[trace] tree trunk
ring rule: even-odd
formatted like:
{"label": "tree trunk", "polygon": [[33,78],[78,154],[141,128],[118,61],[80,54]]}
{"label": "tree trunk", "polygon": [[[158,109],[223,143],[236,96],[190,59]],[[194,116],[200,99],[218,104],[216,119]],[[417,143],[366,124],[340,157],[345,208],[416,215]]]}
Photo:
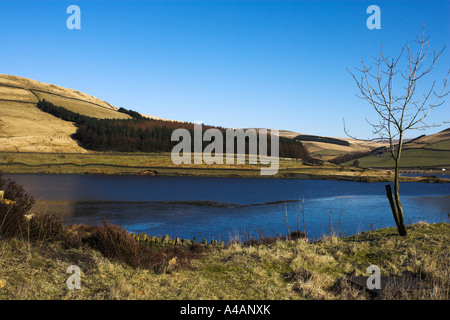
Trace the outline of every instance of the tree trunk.
{"label": "tree trunk", "polygon": [[391,185],[389,184],[387,185],[385,185],[387,198],[388,198],[393,215],[398,230],[400,230],[397,207],[392,193]]}
{"label": "tree trunk", "polygon": [[404,221],[404,216],[402,207],[399,194],[399,161],[396,161],[395,167],[394,188],[394,196],[396,208],[397,218],[398,222],[397,227],[400,235],[402,236],[406,236],[407,234],[406,227]]}

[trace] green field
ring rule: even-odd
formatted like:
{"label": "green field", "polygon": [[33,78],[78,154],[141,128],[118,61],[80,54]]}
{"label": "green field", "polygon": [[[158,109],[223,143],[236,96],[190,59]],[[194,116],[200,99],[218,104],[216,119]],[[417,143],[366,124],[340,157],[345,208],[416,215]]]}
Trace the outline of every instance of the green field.
{"label": "green field", "polygon": [[431,144],[427,146],[427,149],[435,149],[446,150],[450,150],[450,140],[444,140],[446,141],[442,141]]}
{"label": "green field", "polygon": [[[450,168],[450,150],[432,150],[428,149],[405,149],[402,153],[400,163],[400,168]],[[385,153],[378,156],[373,156],[373,155],[357,159],[360,167],[369,168],[394,168],[394,162],[391,157],[390,153]],[[444,147],[450,144],[450,141],[443,141],[432,145],[435,146]],[[352,165],[353,160],[342,164],[345,165]]]}

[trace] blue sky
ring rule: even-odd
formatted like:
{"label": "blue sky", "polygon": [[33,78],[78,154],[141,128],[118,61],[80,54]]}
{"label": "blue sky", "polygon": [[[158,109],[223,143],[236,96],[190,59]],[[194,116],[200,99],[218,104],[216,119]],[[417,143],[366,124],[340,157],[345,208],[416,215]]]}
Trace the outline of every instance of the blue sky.
{"label": "blue sky", "polygon": [[[260,127],[286,129],[311,134],[345,137],[342,121],[344,117],[351,133],[362,138],[371,137],[371,129],[364,119],[375,119],[375,113],[368,104],[355,96],[357,87],[346,69],[360,66],[361,59],[377,55],[381,44],[388,55],[397,55],[406,41],[412,41],[422,32],[423,22],[427,23],[426,32],[432,39],[432,49],[439,50],[450,42],[450,1],[8,1],[0,0],[0,73],[17,75],[78,90],[93,95],[114,105],[165,118],[229,127]],[[66,28],[67,7],[74,4],[81,8],[81,30],[70,30]],[[374,4],[381,8],[381,30],[370,30],[366,27],[367,7]],[[450,67],[449,47],[430,76],[440,85]],[[449,102],[429,116],[430,123],[450,118]],[[422,132],[412,131],[407,137],[438,132],[446,127]]]}

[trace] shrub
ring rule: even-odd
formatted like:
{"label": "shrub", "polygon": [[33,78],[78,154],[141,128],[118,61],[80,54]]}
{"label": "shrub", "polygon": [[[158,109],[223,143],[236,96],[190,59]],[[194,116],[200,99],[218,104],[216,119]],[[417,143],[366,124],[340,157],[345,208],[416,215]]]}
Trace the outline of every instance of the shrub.
{"label": "shrub", "polygon": [[35,242],[46,242],[53,241],[64,240],[66,233],[62,222],[62,218],[54,214],[45,214],[41,215],[36,215],[31,218],[29,222],[29,237],[30,241]]}
{"label": "shrub", "polygon": [[[65,243],[67,244],[71,241],[77,243],[76,239],[81,238],[81,242],[96,250],[100,251],[107,259],[125,263],[134,268],[140,268],[153,270],[159,273],[169,272],[175,269],[188,266],[192,259],[200,257],[206,251],[212,250],[208,246],[204,246],[199,244],[194,244],[186,248],[182,248],[178,246],[172,246],[168,248],[160,248],[156,250],[139,244],[127,231],[120,226],[111,224],[106,222],[101,226],[86,226],[82,225],[69,227],[68,233],[72,234]],[[73,237],[76,233],[77,237]]]}
{"label": "shrub", "polygon": [[133,267],[139,267],[139,262],[138,253],[139,249],[139,245],[127,231],[120,226],[111,224],[105,221],[103,226],[98,226],[92,227],[91,231],[83,241],[92,248],[99,251],[107,258],[124,262]]}
{"label": "shrub", "polygon": [[309,157],[304,159],[303,160],[303,164],[307,165],[316,166],[322,166],[324,163],[324,161],[316,158]]}
{"label": "shrub", "polygon": [[18,185],[16,181],[9,179],[5,180],[0,174],[0,190],[5,191],[4,196],[5,201],[0,201],[0,238],[10,238],[23,235],[27,228],[28,222],[25,216],[29,211],[35,202],[34,198],[26,192],[22,186]]}
{"label": "shrub", "polygon": [[307,234],[298,230],[294,231],[292,231],[287,237],[287,238],[292,240],[299,239],[307,239]]}

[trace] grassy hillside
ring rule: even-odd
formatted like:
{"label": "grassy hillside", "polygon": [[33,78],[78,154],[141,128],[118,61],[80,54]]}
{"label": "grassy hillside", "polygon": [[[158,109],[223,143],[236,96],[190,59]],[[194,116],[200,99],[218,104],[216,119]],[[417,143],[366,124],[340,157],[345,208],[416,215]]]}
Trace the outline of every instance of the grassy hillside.
{"label": "grassy hillside", "polygon": [[[9,75],[0,75],[0,151],[37,152],[66,152],[83,153],[87,152],[70,139],[70,135],[76,131],[72,123],[65,123],[44,114],[38,110],[34,110],[33,105],[39,101],[44,99],[56,105],[61,105],[71,111],[84,115],[99,118],[110,118],[125,119],[131,116],[118,112],[116,107],[108,103],[90,95],[74,90],[25,78]],[[371,150],[379,146],[379,144],[363,144],[357,141],[338,138],[349,144],[348,146],[324,142],[320,140],[314,141],[305,141],[304,145],[308,147],[312,157],[324,160],[329,160],[337,155],[349,152],[355,152]],[[281,129],[280,136],[293,138],[301,134]],[[157,117],[144,115],[149,118],[162,119]]]}
{"label": "grassy hillside", "polygon": [[[9,100],[32,103],[36,103],[40,95],[45,96],[46,100],[56,99],[61,98],[73,102],[77,101],[86,105],[90,105],[114,112],[117,108],[104,101],[90,95],[71,89],[65,88],[51,84],[42,83],[38,81],[16,76],[2,74],[0,77],[0,90],[1,99],[6,101]],[[108,114],[112,115],[115,113],[110,113]]]}
{"label": "grassy hillside", "polygon": [[[405,143],[403,149],[400,163],[402,168],[450,168],[450,129],[446,129],[438,133],[426,136],[423,136],[410,142]],[[383,154],[366,156],[358,159],[360,167],[371,168],[388,168],[394,165],[393,161],[388,150],[382,153]],[[343,165],[351,165],[352,161],[347,162]]]}
{"label": "grassy hillside", "polygon": [[23,152],[65,152],[86,153],[87,151],[79,146],[70,136],[76,132],[76,128],[72,123],[61,120],[37,109],[34,104],[30,103],[10,102],[0,101],[0,151]]}
{"label": "grassy hillside", "polygon": [[367,152],[386,145],[385,143],[377,142],[364,142],[349,138],[341,138],[307,135],[296,132],[284,130],[280,130],[280,136],[292,138],[297,138],[300,142],[307,147],[312,157],[327,161],[343,154],[361,152]]}
{"label": "grassy hillside", "polygon": [[[0,75],[0,152],[28,152],[65,154],[72,153],[79,154],[90,153],[70,137],[77,131],[73,123],[59,119],[37,109],[34,103],[44,99],[56,105],[62,105],[69,110],[84,115],[97,118],[105,118],[126,119],[131,117],[127,114],[119,112],[117,108],[102,100],[78,91],[15,76],[7,75]],[[408,168],[438,168],[450,166],[450,130],[433,135],[424,136],[406,144],[401,167]],[[306,135],[290,131],[280,130],[280,136],[284,137],[301,139],[307,137],[303,142],[312,157],[323,160],[330,160],[338,156],[358,152],[367,152],[386,145],[383,143],[363,142],[347,138],[337,138]],[[387,153],[377,156],[370,156],[358,159],[361,167],[388,168],[393,165]],[[343,164],[350,167],[352,161]],[[9,161],[7,155],[5,162]]]}
{"label": "grassy hillside", "polygon": [[58,105],[63,105],[68,109],[74,112],[93,117],[99,118],[130,119],[129,115],[116,111],[119,109],[108,103],[90,95],[74,90],[21,77],[0,74],[0,151],[37,152],[66,152],[83,153],[88,152],[69,137],[77,130],[74,125],[51,116],[37,109],[35,105],[38,101],[44,99]]}

